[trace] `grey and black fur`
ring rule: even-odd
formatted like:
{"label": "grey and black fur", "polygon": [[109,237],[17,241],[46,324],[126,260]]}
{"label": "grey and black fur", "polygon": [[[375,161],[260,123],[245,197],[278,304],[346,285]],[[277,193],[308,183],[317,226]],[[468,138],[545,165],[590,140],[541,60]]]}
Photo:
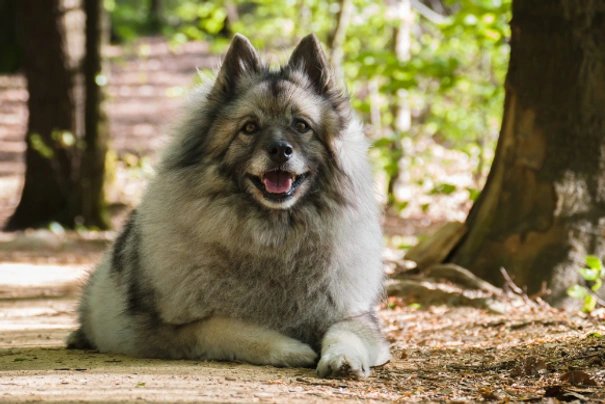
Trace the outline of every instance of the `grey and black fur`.
{"label": "grey and black fur", "polygon": [[371,367],[389,360],[388,346],[381,335],[374,309],[383,292],[382,237],[371,175],[366,158],[367,145],[359,121],[353,116],[348,98],[337,86],[317,38],[310,34],[299,43],[288,63],[276,71],[263,64],[247,38],[236,34],[215,81],[192,94],[187,111],[138,208],[134,211],[108,254],[92,274],[84,290],[79,309],[80,328],[69,336],[68,346],[149,357],[232,360],[279,366],[315,366],[320,376],[333,377],[351,374],[360,377],[368,375]]}

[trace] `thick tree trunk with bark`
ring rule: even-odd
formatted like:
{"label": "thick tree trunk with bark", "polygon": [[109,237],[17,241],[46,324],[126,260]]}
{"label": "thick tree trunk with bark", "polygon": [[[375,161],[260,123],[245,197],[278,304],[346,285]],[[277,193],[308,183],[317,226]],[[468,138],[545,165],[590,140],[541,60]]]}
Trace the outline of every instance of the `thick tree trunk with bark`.
{"label": "thick tree trunk with bark", "polygon": [[25,182],[20,203],[6,226],[7,230],[13,229],[39,226],[53,220],[66,224],[70,221],[70,202],[73,181],[72,156],[64,140],[75,134],[75,124],[73,90],[73,77],[68,65],[64,24],[60,22],[62,17],[58,0],[21,0],[21,7],[23,42],[22,57],[29,93],[28,105],[29,113],[27,141]]}
{"label": "thick tree trunk with bark", "polygon": [[476,274],[496,284],[503,283],[499,268],[503,266],[520,286],[526,286],[529,294],[539,290],[542,281],[546,281],[553,292],[549,299],[556,304],[565,304],[567,287],[582,281],[576,269],[582,268],[586,254],[605,255],[605,28],[605,1],[543,0],[513,0],[513,11],[510,65],[506,83],[506,96],[504,118],[495,158],[486,186],[467,219],[468,234],[450,256],[449,261],[470,269]]}

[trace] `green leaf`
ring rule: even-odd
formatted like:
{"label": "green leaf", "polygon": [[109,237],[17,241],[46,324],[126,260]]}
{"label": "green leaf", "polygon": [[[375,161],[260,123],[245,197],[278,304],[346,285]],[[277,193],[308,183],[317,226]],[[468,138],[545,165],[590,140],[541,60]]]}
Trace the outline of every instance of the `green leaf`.
{"label": "green leaf", "polygon": [[385,137],[384,137],[377,140],[373,143],[373,147],[378,148],[386,147],[390,146],[393,142],[393,140],[389,138]]}
{"label": "green leaf", "polygon": [[580,273],[585,280],[590,281],[594,281],[599,278],[600,271],[592,269],[591,269],[584,268],[579,270]]}
{"label": "green leaf", "polygon": [[43,158],[49,159],[53,157],[54,153],[53,149],[47,145],[42,137],[37,133],[32,133],[29,137],[29,141],[32,148],[38,152]]}
{"label": "green leaf", "polygon": [[572,285],[567,291],[568,296],[572,297],[573,298],[584,298],[588,295],[589,295],[588,291],[583,287],[579,285]]}
{"label": "green leaf", "polygon": [[431,190],[430,194],[434,195],[437,194],[442,194],[449,195],[455,191],[457,190],[457,186],[452,184],[444,183],[437,185],[436,187]]}
{"label": "green leaf", "polygon": [[600,289],[602,285],[602,280],[599,278],[598,277],[595,281],[594,285],[591,286],[591,290],[596,292],[596,291]]}
{"label": "green leaf", "polygon": [[584,302],[582,310],[587,313],[591,312],[596,308],[597,300],[595,296],[589,294],[584,298]]}
{"label": "green leaf", "polygon": [[587,267],[591,269],[600,270],[603,266],[601,260],[597,257],[593,255],[590,255],[586,256],[586,263]]}
{"label": "green leaf", "polygon": [[400,212],[404,210],[409,204],[409,202],[407,201],[401,201],[403,202],[399,202],[395,203],[395,205],[396,209]]}
{"label": "green leaf", "polygon": [[469,199],[474,202],[476,201],[479,196],[481,192],[481,191],[475,188],[466,188],[469,193]]}

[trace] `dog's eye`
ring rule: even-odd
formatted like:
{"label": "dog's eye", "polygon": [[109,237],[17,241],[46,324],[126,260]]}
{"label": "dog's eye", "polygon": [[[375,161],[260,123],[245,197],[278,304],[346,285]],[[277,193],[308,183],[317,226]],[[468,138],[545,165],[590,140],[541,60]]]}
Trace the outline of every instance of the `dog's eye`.
{"label": "dog's eye", "polygon": [[295,127],[297,131],[303,133],[308,131],[309,129],[309,127],[307,123],[301,120],[297,120],[295,124]]}
{"label": "dog's eye", "polygon": [[243,132],[247,134],[252,134],[258,131],[258,125],[254,122],[248,122],[244,125],[243,129]]}

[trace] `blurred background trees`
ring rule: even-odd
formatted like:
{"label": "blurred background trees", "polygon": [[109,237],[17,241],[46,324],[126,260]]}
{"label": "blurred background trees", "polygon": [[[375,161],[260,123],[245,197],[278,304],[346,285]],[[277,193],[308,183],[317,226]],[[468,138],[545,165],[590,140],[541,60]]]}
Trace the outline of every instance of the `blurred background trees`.
{"label": "blurred background trees", "polygon": [[[26,179],[22,200],[7,227],[13,229],[42,225],[54,221],[66,226],[82,225],[102,228],[107,226],[103,205],[103,176],[108,135],[106,123],[96,121],[103,116],[98,91],[108,80],[100,71],[98,36],[92,13],[101,2],[110,19],[109,30],[112,42],[127,48],[142,37],[159,34],[175,49],[191,41],[205,41],[212,53],[221,54],[234,32],[239,32],[247,36],[275,62],[282,61],[290,46],[309,32],[314,32],[326,45],[335,69],[342,72],[356,109],[368,124],[367,133],[374,145],[372,152],[383,194],[393,216],[405,211],[415,214],[429,212],[432,199],[440,195],[454,195],[464,212],[478,195],[491,162],[503,105],[503,82],[508,60],[510,0],[391,0],[380,2],[369,0],[292,0],[270,1],[212,0],[109,0],[89,2],[58,0],[44,5],[49,13],[31,13],[24,3],[14,0],[1,0],[0,8],[5,21],[0,51],[3,56],[0,68],[10,72],[22,67],[28,79],[30,116]],[[474,175],[463,181],[450,181],[425,169],[433,160],[448,163],[442,156],[444,150],[458,150]],[[61,116],[49,107],[63,105],[50,99],[59,96],[62,84],[66,104],[65,123],[53,122]],[[35,124],[38,114],[47,114],[50,120],[42,131]],[[41,33],[41,23],[50,24],[51,17],[57,34]],[[63,66],[63,80],[58,80],[58,70],[42,68],[45,64]],[[429,197],[417,197],[418,187]],[[35,93],[43,91],[49,92],[40,99]]]}
{"label": "blurred background trees", "polygon": [[[426,181],[427,192],[438,193],[459,192],[474,200],[478,194],[490,164],[502,114],[504,77],[507,67],[509,50],[508,43],[511,0],[391,0],[383,2],[368,0],[324,0],[240,1],[126,0],[106,2],[112,21],[112,38],[116,41],[128,41],[151,32],[160,32],[175,44],[193,40],[207,40],[213,51],[221,53],[235,31],[244,34],[258,47],[279,54],[274,60],[279,61],[281,53],[309,32],[314,32],[328,48],[332,64],[343,73],[356,108],[369,124],[368,133],[374,143],[374,157],[380,171],[385,197],[397,211],[417,202],[409,199],[406,185],[413,181]],[[430,146],[434,143],[459,150],[467,155],[474,168],[474,182],[463,189],[457,184],[435,182],[433,178],[411,177],[410,168],[423,165],[431,157]],[[426,206],[410,207],[427,210]]]}

